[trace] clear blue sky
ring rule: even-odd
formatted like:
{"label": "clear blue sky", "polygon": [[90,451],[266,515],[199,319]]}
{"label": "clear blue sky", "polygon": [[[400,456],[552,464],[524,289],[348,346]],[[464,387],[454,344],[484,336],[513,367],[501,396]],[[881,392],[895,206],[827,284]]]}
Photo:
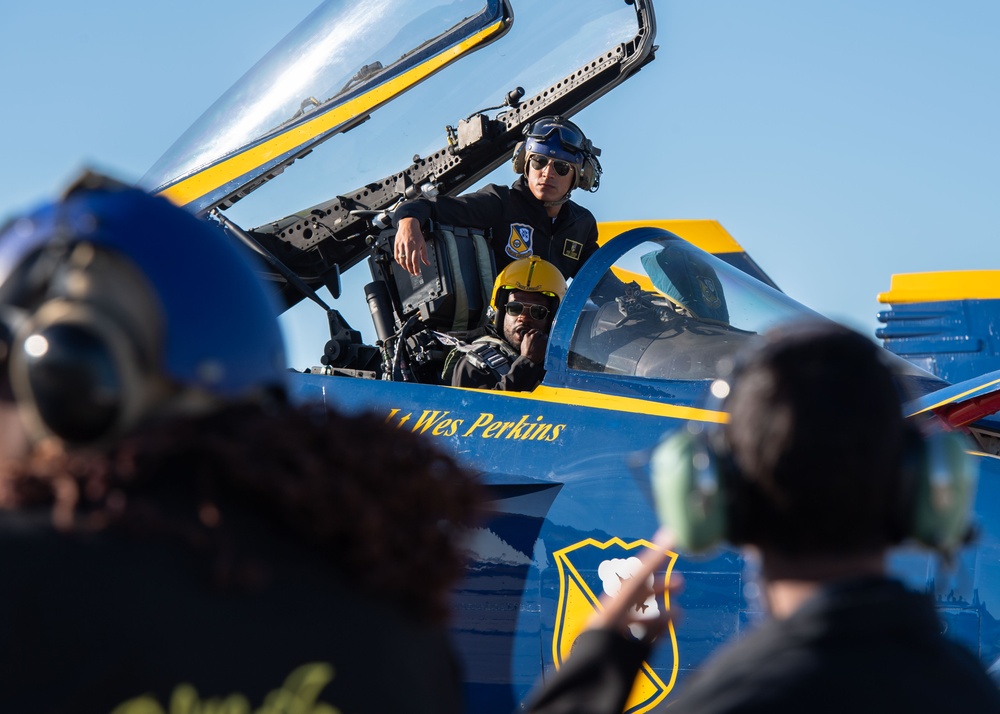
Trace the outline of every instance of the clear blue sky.
{"label": "clear blue sky", "polygon": [[[876,326],[877,293],[888,289],[892,272],[1000,268],[1000,3],[990,0],[839,0],[820,3],[797,0],[662,0],[657,3],[658,58],[635,78],[576,117],[603,152],[604,178],[600,193],[579,197],[602,220],[654,218],[713,218],[719,220],[787,293],[812,308],[871,334]],[[0,180],[0,220],[54,194],[81,166],[92,165],[136,181],[186,128],[261,55],[318,4],[318,0],[246,1],[236,5],[190,0],[156,3],[97,0],[86,2],[7,3],[0,13],[0,88],[4,159]],[[323,336],[307,345],[292,339],[293,364],[320,353]],[[274,218],[311,204],[262,208]]]}

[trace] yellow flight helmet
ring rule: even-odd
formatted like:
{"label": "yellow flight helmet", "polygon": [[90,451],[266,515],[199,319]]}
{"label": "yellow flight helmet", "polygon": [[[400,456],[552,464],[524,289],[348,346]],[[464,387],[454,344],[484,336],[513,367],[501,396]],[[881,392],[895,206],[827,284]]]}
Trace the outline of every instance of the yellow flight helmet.
{"label": "yellow flight helmet", "polygon": [[503,305],[508,301],[509,293],[513,290],[539,293],[556,299],[555,311],[565,294],[567,287],[566,281],[559,269],[551,263],[533,255],[508,264],[500,273],[495,282],[490,303],[494,313],[494,326],[498,331],[502,330],[504,315]]}

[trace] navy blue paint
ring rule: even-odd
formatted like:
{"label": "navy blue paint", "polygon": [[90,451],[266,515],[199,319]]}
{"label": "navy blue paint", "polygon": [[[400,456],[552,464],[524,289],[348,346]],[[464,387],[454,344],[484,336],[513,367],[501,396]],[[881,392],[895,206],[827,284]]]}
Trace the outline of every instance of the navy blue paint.
{"label": "navy blue paint", "polygon": [[892,309],[880,312],[877,318],[886,325],[878,329],[875,334],[884,341],[884,346],[930,372],[949,382],[960,382],[984,373],[1000,370],[1000,300],[974,300],[970,299],[893,305]]}

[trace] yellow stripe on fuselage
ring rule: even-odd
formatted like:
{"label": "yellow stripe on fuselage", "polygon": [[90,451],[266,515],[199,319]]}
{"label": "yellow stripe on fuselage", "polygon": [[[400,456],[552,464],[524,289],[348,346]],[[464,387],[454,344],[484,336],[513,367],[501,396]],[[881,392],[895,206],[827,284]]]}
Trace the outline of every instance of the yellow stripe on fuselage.
{"label": "yellow stripe on fuselage", "polygon": [[913,416],[935,410],[943,406],[953,403],[961,401],[966,397],[977,392],[988,390],[988,388],[1000,383],[1000,378],[977,386],[965,392],[956,395],[906,416]]}
{"label": "yellow stripe on fuselage", "polygon": [[483,42],[503,27],[503,21],[498,21],[467,39],[414,67],[397,77],[342,105],[217,164],[206,168],[164,190],[161,194],[180,206],[184,206],[217,188],[244,175],[268,161],[295,149],[327,131],[357,116],[362,115],[413,85],[418,83]]}
{"label": "yellow stripe on fuselage", "polygon": [[972,299],[1000,299],[1000,270],[966,270],[900,274],[892,275],[889,291],[878,295],[879,302],[886,304],[900,304]]}
{"label": "yellow stripe on fuselage", "polygon": [[636,228],[647,227],[658,228],[672,232],[709,253],[741,253],[745,252],[741,245],[726,231],[718,221],[706,219],[654,219],[650,220],[602,222],[598,224],[599,237],[598,242],[602,245],[617,235]]}
{"label": "yellow stripe on fuselage", "polygon": [[728,423],[728,414],[724,412],[653,402],[634,398],[601,394],[568,388],[547,387],[543,385],[538,387],[532,392],[503,392],[508,397],[526,399],[606,410],[641,414],[687,420],[720,423]]}

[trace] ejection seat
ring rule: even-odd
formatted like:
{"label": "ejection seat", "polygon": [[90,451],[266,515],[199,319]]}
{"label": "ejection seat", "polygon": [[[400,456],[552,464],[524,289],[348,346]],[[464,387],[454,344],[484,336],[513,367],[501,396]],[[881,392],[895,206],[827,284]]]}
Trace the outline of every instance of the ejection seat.
{"label": "ejection seat", "polygon": [[405,316],[416,312],[426,327],[449,334],[462,335],[480,330],[485,323],[496,272],[492,253],[482,230],[434,224],[426,234],[429,265],[421,266],[421,276],[412,276],[397,263],[393,263],[393,275]]}
{"label": "ejection seat", "polygon": [[[432,224],[425,232],[429,265],[422,265],[419,277],[411,275],[390,257],[395,232],[387,231],[378,238],[384,249],[369,261],[375,282],[365,287],[379,339],[385,344],[393,344],[394,364],[398,364],[398,346],[403,346],[411,374],[419,382],[439,383],[445,356],[458,341],[469,342],[484,333],[496,269],[491,250],[483,230]],[[391,302],[392,326],[387,318],[385,307],[376,307]],[[393,379],[407,377],[393,373]],[[385,290],[385,297],[375,295]]]}

